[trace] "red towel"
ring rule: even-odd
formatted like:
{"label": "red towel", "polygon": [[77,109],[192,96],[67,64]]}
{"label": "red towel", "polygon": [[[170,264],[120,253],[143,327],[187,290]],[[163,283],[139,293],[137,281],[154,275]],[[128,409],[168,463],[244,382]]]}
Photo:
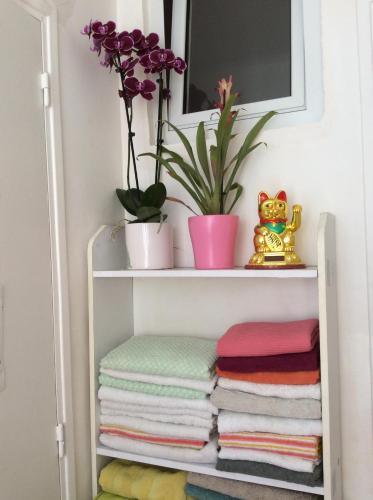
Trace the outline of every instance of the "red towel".
{"label": "red towel", "polygon": [[269,356],[281,354],[308,352],[314,348],[319,336],[318,323],[317,319],[303,320],[290,322],[276,323],[262,322],[237,324],[231,327],[219,340],[217,346],[217,356],[226,357],[261,356]]}
{"label": "red towel", "polygon": [[318,342],[311,351],[305,353],[285,354],[269,356],[241,357],[219,357],[217,361],[217,367],[222,370],[240,373],[269,372],[284,372],[307,371],[317,370],[319,367],[319,345]]}

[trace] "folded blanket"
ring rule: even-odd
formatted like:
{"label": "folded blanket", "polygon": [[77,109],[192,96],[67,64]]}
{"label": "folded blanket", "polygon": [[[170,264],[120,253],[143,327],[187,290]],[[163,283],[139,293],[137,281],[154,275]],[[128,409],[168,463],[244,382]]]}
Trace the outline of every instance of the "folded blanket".
{"label": "folded blanket", "polygon": [[217,443],[215,440],[208,443],[200,450],[196,450],[178,447],[166,446],[141,442],[131,439],[110,435],[103,433],[99,435],[99,441],[105,446],[118,450],[130,453],[185,462],[192,463],[200,463],[215,464],[217,459]]}
{"label": "folded blanket", "polygon": [[198,450],[202,449],[206,442],[202,440],[185,439],[173,437],[167,437],[139,431],[122,426],[114,425],[100,425],[100,432],[116,436],[124,437],[150,443],[188,448],[196,449]]}
{"label": "folded blanket", "polygon": [[100,412],[103,415],[114,416],[125,416],[134,417],[145,418],[152,421],[169,423],[176,424],[181,424],[200,427],[204,427],[210,429],[214,426],[214,421],[212,417],[206,419],[198,417],[191,415],[175,415],[164,413],[153,413],[133,412],[124,410],[120,410],[101,407]]}
{"label": "folded blanket", "polygon": [[271,356],[237,357],[219,357],[216,364],[218,368],[224,371],[228,371],[240,373],[267,372],[286,372],[305,371],[316,370],[320,367],[319,346],[318,342],[311,351],[303,353],[295,353],[275,355]]}
{"label": "folded blanket", "polygon": [[117,410],[123,412],[130,411],[128,412],[137,413],[156,414],[159,412],[163,414],[166,413],[169,415],[176,415],[180,416],[185,415],[198,417],[205,420],[205,419],[210,420],[214,414],[210,411],[200,410],[184,408],[170,407],[155,405],[140,405],[114,401],[106,400],[101,400],[101,408],[112,410]]}
{"label": "folded blanket", "polygon": [[290,399],[312,399],[321,400],[321,388],[320,384],[300,385],[265,384],[258,384],[258,383],[233,380],[226,378],[218,378],[218,386],[219,386],[225,389],[245,392],[262,396],[274,397]]}
{"label": "folded blanket", "polygon": [[268,372],[242,373],[224,371],[217,368],[216,373],[221,377],[237,380],[247,381],[256,383],[269,384],[298,385],[304,385],[315,384],[320,381],[320,370],[292,372]]}
{"label": "folded blanket", "polygon": [[204,441],[209,441],[211,429],[199,427],[175,424],[152,421],[142,418],[116,416],[100,415],[100,423],[104,425],[110,425],[121,426],[135,430],[162,436],[167,436],[175,438],[177,437],[187,439],[192,439]]}
{"label": "folded blanket", "polygon": [[202,488],[198,486],[187,483],[185,489],[185,491],[188,495],[197,500],[238,500],[234,497],[232,497],[210,489]]}
{"label": "folded blanket", "polygon": [[246,449],[221,447],[219,454],[219,458],[233,460],[239,460],[261,462],[292,470],[294,471],[312,473],[316,466],[320,464],[320,460],[310,461],[312,460],[305,460],[298,458],[285,456],[278,454],[266,452]]}
{"label": "folded blanket", "polygon": [[220,409],[229,410],[237,412],[242,412],[280,417],[308,419],[321,419],[321,402],[314,399],[290,399],[275,397],[261,396],[238,391],[227,390],[221,387],[217,387],[211,396],[211,402]]}
{"label": "folded blanket", "polygon": [[299,435],[306,436],[308,435],[317,436],[322,436],[322,421],[310,419],[298,419],[284,418],[260,415],[252,415],[243,413],[239,413],[223,410],[218,417],[218,429],[220,434],[240,432],[265,432],[281,434]]}
{"label": "folded blanket", "polygon": [[218,411],[217,408],[213,406],[208,397],[202,400],[186,399],[168,397],[156,396],[134,392],[117,389],[114,388],[101,386],[98,392],[98,398],[101,400],[107,400],[117,402],[133,404],[157,406],[160,408],[177,408],[186,410],[189,409],[207,411],[217,415]]}
{"label": "folded blanket", "polygon": [[321,460],[321,438],[317,436],[298,436],[279,434],[242,432],[244,433],[220,434],[218,444],[225,447],[249,449],[263,451],[310,460]]}
{"label": "folded blanket", "polygon": [[136,464],[129,462],[124,462],[115,460],[102,469],[99,479],[99,483],[102,489],[107,492],[124,497],[140,500],[186,500],[185,488],[186,482],[186,472],[163,469],[143,464]]}
{"label": "folded blanket", "polygon": [[237,324],[231,327],[219,340],[217,346],[217,352],[218,356],[226,357],[249,356],[268,356],[282,354],[307,352],[313,349],[318,339],[319,334],[317,318],[307,320],[278,323],[263,322],[253,323],[254,322]]}
{"label": "folded blanket", "polygon": [[131,499],[116,495],[111,494],[106,492],[100,492],[95,498],[95,500],[131,500]]}
{"label": "folded blanket", "polygon": [[312,500],[323,499],[318,495],[314,495],[310,493],[298,492],[280,488],[276,488],[247,482],[221,478],[204,474],[188,473],[187,480],[187,486],[192,485],[209,490],[212,490],[224,495],[242,500]]}
{"label": "folded blanket", "polygon": [[107,354],[101,361],[101,367],[111,369],[146,374],[158,375],[168,377],[176,377],[200,380],[210,380],[216,357],[216,341],[205,339],[177,336],[173,337],[155,336],[134,336]]}
{"label": "folded blanket", "polygon": [[297,484],[301,484],[312,487],[321,487],[323,484],[323,469],[322,464],[315,467],[314,473],[303,473],[264,463],[251,461],[231,460],[225,460],[219,458],[215,469],[226,472],[238,473],[284,481]]}
{"label": "folded blanket", "polygon": [[174,386],[197,390],[210,395],[216,384],[217,378],[216,375],[209,380],[198,380],[176,377],[168,377],[131,372],[102,368],[101,368],[99,372],[113,377],[133,381],[155,384],[165,386]]}
{"label": "folded blanket", "polygon": [[164,386],[155,384],[125,380],[118,378],[111,377],[105,374],[98,375],[100,384],[104,386],[147,394],[158,396],[172,397],[190,399],[204,399],[207,393],[186,388],[173,386]]}

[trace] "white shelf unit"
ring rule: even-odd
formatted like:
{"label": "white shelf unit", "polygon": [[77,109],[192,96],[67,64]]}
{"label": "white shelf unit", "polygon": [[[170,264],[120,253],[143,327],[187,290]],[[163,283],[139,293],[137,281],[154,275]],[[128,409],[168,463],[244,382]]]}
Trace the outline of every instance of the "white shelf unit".
{"label": "white shelf unit", "polygon": [[[96,496],[99,471],[110,459],[119,458],[166,467],[289,489],[324,495],[325,500],[342,500],[339,367],[335,256],[335,221],[331,214],[325,213],[320,216],[317,245],[318,266],[295,270],[247,270],[240,268],[218,271],[183,269],[144,271],[126,269],[126,255],[123,229],[113,240],[111,226],[102,226],[90,241],[88,249],[90,344],[90,392],[91,414],[92,492]],[[313,317],[318,314],[320,323],[320,339],[323,433],[324,486],[317,488],[254,476],[218,471],[211,465],[185,463],[122,452],[104,447],[98,441],[99,407],[97,398],[99,363],[105,354],[131,336],[140,334],[189,335],[218,339],[232,323],[253,320],[287,320]]]}

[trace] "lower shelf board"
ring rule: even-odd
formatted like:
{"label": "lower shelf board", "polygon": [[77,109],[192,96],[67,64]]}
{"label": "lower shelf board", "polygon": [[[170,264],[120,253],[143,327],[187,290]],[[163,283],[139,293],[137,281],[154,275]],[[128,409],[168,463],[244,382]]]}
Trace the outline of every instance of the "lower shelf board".
{"label": "lower shelf board", "polygon": [[324,491],[323,487],[310,487],[303,485],[249,475],[237,473],[232,473],[216,470],[214,464],[204,464],[180,462],[176,461],[140,455],[119,451],[103,446],[98,446],[96,450],[98,455],[108,457],[128,460],[140,463],[144,463],[164,467],[203,474],[230,479],[286,489],[290,490],[306,492],[323,495]]}

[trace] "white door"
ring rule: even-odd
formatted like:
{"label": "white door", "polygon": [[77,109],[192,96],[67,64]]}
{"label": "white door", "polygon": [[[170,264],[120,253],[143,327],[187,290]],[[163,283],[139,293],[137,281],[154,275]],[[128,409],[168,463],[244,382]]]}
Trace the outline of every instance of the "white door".
{"label": "white door", "polygon": [[41,23],[11,0],[0,0],[0,45],[2,49],[0,76],[0,284],[3,289],[3,336],[1,357],[5,383],[0,390],[0,500],[60,500],[59,464],[56,441],[56,396],[52,294],[51,246],[44,117],[40,78],[42,71],[42,48]]}

